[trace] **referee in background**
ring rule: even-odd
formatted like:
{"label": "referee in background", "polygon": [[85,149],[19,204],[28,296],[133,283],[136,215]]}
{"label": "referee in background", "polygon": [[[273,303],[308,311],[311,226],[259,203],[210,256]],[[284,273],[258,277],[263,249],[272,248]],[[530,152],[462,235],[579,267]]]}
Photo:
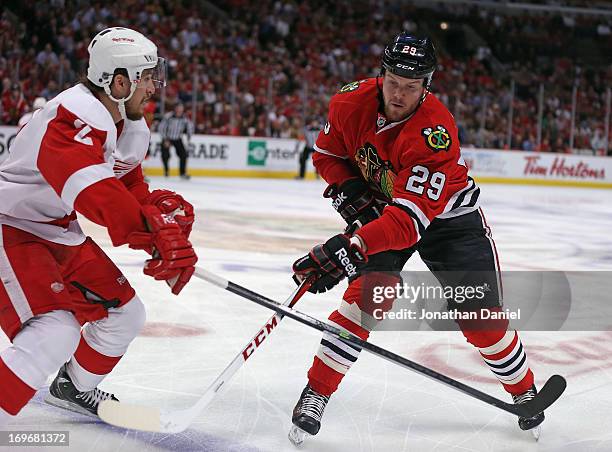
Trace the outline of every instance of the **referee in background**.
{"label": "referee in background", "polygon": [[186,180],[190,178],[186,171],[188,155],[182,140],[182,135],[186,134],[189,142],[193,133],[193,124],[184,115],[184,105],[178,102],[174,107],[174,111],[165,116],[160,123],[158,130],[162,139],[161,148],[161,154],[164,167],[164,175],[168,178],[169,172],[170,146],[174,146],[177,155],[179,159],[179,169],[180,177]]}
{"label": "referee in background", "polygon": [[304,179],[305,175],[306,167],[306,163],[311,155],[314,151],[314,145],[321,129],[320,122],[316,117],[312,117],[309,122],[304,129],[304,133],[305,145],[299,160],[299,176],[295,179]]}

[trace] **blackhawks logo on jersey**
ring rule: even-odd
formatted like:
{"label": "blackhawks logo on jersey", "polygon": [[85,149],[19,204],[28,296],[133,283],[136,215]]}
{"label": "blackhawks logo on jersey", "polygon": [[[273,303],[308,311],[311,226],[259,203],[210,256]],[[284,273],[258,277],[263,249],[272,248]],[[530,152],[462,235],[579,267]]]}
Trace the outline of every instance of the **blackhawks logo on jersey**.
{"label": "blackhawks logo on jersey", "polygon": [[382,194],[391,199],[392,197],[394,181],[396,176],[389,161],[385,161],[381,159],[375,147],[371,144],[366,142],[363,146],[358,149],[355,154],[355,159],[363,176],[368,182],[373,184]]}
{"label": "blackhawks logo on jersey", "polygon": [[430,127],[422,129],[421,134],[424,136],[426,145],[435,152],[444,151],[448,151],[452,143],[451,138],[447,130],[444,126],[440,125],[436,125],[434,129]]}
{"label": "blackhawks logo on jersey", "polygon": [[354,81],[343,86],[338,92],[339,93],[345,93],[354,91],[359,88],[360,82],[361,81]]}

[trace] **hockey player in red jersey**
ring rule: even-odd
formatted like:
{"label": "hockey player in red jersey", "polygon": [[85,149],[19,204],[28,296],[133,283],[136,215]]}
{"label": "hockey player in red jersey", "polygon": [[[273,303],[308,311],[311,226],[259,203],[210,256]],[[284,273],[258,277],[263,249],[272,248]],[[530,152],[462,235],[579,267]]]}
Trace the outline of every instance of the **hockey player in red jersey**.
{"label": "hockey player in red jersey", "polygon": [[146,101],[165,80],[165,61],[157,56],[157,47],[143,35],[130,29],[116,27],[103,30],[94,37],[89,46],[89,65],[86,80],[51,99],[18,133],[0,170],[0,325],[13,344],[0,353],[0,426],[20,411],[52,374],[59,371],[49,390],[47,402],[89,415],[96,415],[99,401],[115,397],[97,388],[119,361],[144,324],[145,312],[144,306],[122,273],[93,240],[84,235],[77,221],[76,212],[106,228],[114,246],[128,244],[131,248],[147,251],[152,257],[145,262],[144,273],[158,280],[165,280],[174,294],[178,294],[193,274],[197,257],[188,238],[194,218],[193,207],[178,194],[164,190],[150,191],[143,178],[141,163],[147,151],[150,133],[142,116]]}
{"label": "hockey player in red jersey", "polygon": [[[478,202],[480,190],[470,176],[461,155],[456,123],[450,112],[429,90],[437,62],[434,48],[429,38],[418,38],[402,32],[385,48],[380,76],[351,83],[343,87],[330,101],[328,119],[316,142],[313,163],[329,186],[324,194],[348,224],[347,232],[331,238],[294,263],[295,280],[300,280],[313,272],[319,277],[310,289],[315,293],[327,291],[347,276],[350,283],[338,308],[329,317],[330,323],[366,340],[377,322],[372,313],[372,290],[374,286],[392,286],[401,280],[399,273],[415,250],[442,284],[443,272],[462,272],[463,279],[454,283],[472,283],[484,280],[491,289],[480,307],[499,311],[501,287],[498,283],[498,265],[495,247]],[[534,378],[517,332],[508,328],[508,320],[479,320],[456,320],[466,339],[477,348],[484,360],[516,403],[522,403],[535,397]],[[298,445],[307,434],[317,435],[326,404],[361,351],[325,333],[308,374],[308,381],[293,411],[290,439]],[[531,418],[519,418],[519,426],[525,430],[535,428],[544,420],[544,413]],[[469,309],[448,299],[449,308]],[[395,298],[385,301],[385,309],[390,309]]]}

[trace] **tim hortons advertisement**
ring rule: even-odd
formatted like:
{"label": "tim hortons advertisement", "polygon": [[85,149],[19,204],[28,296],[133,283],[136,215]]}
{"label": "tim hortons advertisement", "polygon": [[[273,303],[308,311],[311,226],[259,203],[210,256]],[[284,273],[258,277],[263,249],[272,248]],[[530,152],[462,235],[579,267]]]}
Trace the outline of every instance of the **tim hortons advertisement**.
{"label": "tim hortons advertisement", "polygon": [[528,152],[472,149],[463,149],[462,154],[473,176],[484,181],[499,182],[526,182],[577,185],[602,186],[612,186],[612,158],[567,154],[539,153]]}

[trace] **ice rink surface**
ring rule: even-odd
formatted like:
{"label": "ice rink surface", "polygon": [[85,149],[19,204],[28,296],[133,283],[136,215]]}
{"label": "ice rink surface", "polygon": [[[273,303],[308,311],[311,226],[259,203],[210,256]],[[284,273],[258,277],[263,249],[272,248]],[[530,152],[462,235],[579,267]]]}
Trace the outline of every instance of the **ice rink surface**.
{"label": "ice rink surface", "polygon": [[[567,392],[548,412],[539,443],[518,428],[514,417],[450,389],[364,352],[328,404],[320,433],[306,441],[301,450],[313,451],[612,451],[612,332],[523,332],[522,339],[539,385],[555,372],[568,378]],[[269,318],[271,311],[194,278],[179,297],[172,296],[166,286],[141,274],[145,254],[123,247],[113,249],[103,230],[84,221],[84,227],[120,266],[147,307],[148,317],[145,328],[101,388],[115,393],[121,401],[176,409],[190,406]],[[306,374],[319,343],[320,333],[286,318],[240,371],[223,394],[215,400],[187,431],[176,435],[143,433],[111,427],[93,419],[45,405],[41,400],[48,389],[42,389],[7,429],[70,431],[70,450],[79,451],[290,451],[295,449],[287,439],[292,409],[306,381]],[[293,289],[290,264],[315,244],[341,231],[343,223],[321,195],[325,185],[319,181],[201,178],[188,180],[153,178],[152,187],[174,189],[195,205],[198,217],[191,237],[197,249],[202,267],[278,301],[283,301]],[[483,185],[481,199],[505,270],[612,270],[612,190],[559,187]],[[459,332],[374,332],[370,341],[501,398],[509,398]],[[295,308],[323,320],[337,307],[345,284],[323,295],[306,294]],[[426,269],[416,254],[406,268]],[[6,345],[6,338],[0,337],[0,349]]]}

